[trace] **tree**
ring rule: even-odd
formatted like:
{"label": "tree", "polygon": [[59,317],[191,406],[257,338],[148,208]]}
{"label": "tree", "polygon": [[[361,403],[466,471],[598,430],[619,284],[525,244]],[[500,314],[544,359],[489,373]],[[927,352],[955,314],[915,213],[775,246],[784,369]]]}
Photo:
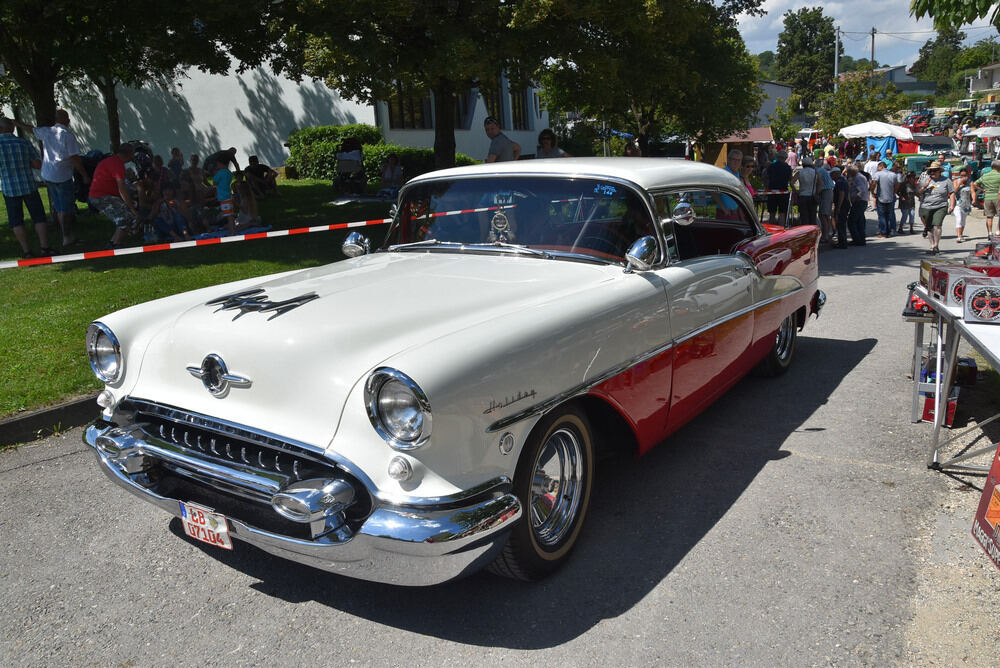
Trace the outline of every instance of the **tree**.
{"label": "tree", "polygon": [[819,95],[832,90],[834,62],[835,39],[833,18],[824,16],[821,7],[799,9],[796,13],[790,10],[784,14],[783,31],[778,35],[777,56],[779,77],[793,86],[794,91],[800,95],[807,108],[810,108]]}
{"label": "tree", "polygon": [[1000,6],[992,0],[911,0],[911,13],[918,19],[930,15],[934,20],[935,27],[939,29],[947,27],[957,28],[962,25],[971,23],[977,19],[989,17],[990,22],[1000,30]]}
{"label": "tree", "polygon": [[961,45],[967,35],[950,26],[945,26],[938,29],[937,35],[933,40],[929,40],[920,48],[918,58],[911,68],[911,73],[919,79],[936,82],[938,86],[938,93],[946,95],[953,91],[952,80],[956,71],[954,63],[956,55],[961,51]]}
{"label": "tree", "polygon": [[854,59],[853,57],[844,55],[839,58],[839,73],[860,72],[867,72],[874,68],[886,67],[881,65],[876,62],[873,65],[869,59],[865,58]]}
{"label": "tree", "polygon": [[761,101],[756,67],[737,30],[731,8],[697,0],[655,1],[647,0],[626,0],[614,3],[603,0],[590,0],[563,4],[564,29],[560,34],[558,57],[554,57],[542,77],[546,97],[556,108],[577,109],[586,117],[607,121],[614,127],[637,134],[641,151],[646,154],[649,138],[667,132],[693,137],[706,143],[747,127]]}
{"label": "tree", "polygon": [[996,62],[997,57],[1000,52],[1000,45],[994,37],[979,40],[970,47],[964,49],[953,58],[953,66],[954,70],[958,70],[975,69]]}
{"label": "tree", "polygon": [[175,0],[168,5],[147,5],[138,10],[135,3],[124,0],[106,0],[100,3],[83,3],[78,0],[4,0],[0,5],[0,58],[12,78],[31,101],[36,125],[53,124],[56,107],[55,85],[91,73],[105,94],[121,81],[133,84],[141,83],[155,72],[164,73],[182,65],[191,64],[223,70],[228,69],[231,54],[247,65],[259,64],[274,43],[271,20],[273,3],[268,0],[244,0],[238,12],[230,11],[228,4],[218,1]]}
{"label": "tree", "polygon": [[839,83],[837,92],[820,95],[819,101],[820,112],[817,126],[825,134],[836,135],[842,127],[869,121],[888,121],[891,114],[906,106],[906,98],[892,85],[873,84],[871,78],[862,72],[847,77]]}
{"label": "tree", "polygon": [[761,78],[767,80],[775,80],[778,76],[776,57],[773,51],[765,50],[756,56],[758,66]]}
{"label": "tree", "polygon": [[[380,100],[415,101],[411,108],[420,113],[421,100],[430,95],[433,103],[435,167],[454,166],[456,111],[467,91],[478,86],[481,92],[495,91],[502,73],[518,84],[526,82],[527,73],[536,69],[545,55],[546,41],[530,26],[520,29],[512,27],[518,4],[491,0],[393,0],[356,0],[331,3],[308,0],[286,0],[284,50],[274,64],[294,78],[306,76],[321,80],[342,94],[372,104]],[[498,109],[489,109],[490,113],[498,116]]]}
{"label": "tree", "polygon": [[776,139],[789,139],[794,137],[802,128],[802,126],[794,122],[795,111],[798,107],[799,103],[799,97],[794,94],[786,100],[777,100],[775,112],[773,115],[768,115],[767,119],[772,132],[772,136]]}
{"label": "tree", "polygon": [[[231,54],[238,57],[241,70],[261,62],[275,42],[266,35],[271,28],[267,5],[251,1],[243,4],[244,10],[233,15],[213,16],[211,4],[189,0],[175,0],[168,4],[154,3],[137,13],[131,0],[104,0],[95,10],[94,18],[104,27],[98,37],[115,48],[96,48],[93,57],[81,59],[79,69],[98,90],[107,110],[111,151],[117,150],[120,140],[120,130],[117,91],[119,84],[136,88],[152,84],[165,85],[179,77],[184,69],[191,67],[218,74],[226,73],[231,65]],[[234,29],[240,38],[232,38]],[[91,44],[97,37],[85,40]]]}

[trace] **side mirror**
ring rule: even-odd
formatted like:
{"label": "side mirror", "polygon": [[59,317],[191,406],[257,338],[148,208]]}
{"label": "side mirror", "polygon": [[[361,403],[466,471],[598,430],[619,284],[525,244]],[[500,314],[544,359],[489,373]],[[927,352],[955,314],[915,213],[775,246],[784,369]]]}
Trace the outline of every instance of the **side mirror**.
{"label": "side mirror", "polygon": [[342,245],[342,251],[345,256],[353,258],[370,253],[370,242],[365,236],[360,233],[355,231],[348,234]]}
{"label": "side mirror", "polygon": [[694,209],[690,203],[686,202],[681,202],[675,206],[672,213],[672,222],[684,226],[692,224],[695,219],[695,214]]}
{"label": "side mirror", "polygon": [[633,270],[644,271],[648,271],[656,261],[657,255],[657,245],[655,237],[651,236],[644,236],[634,242],[630,247],[626,253],[627,266],[625,272],[630,274]]}

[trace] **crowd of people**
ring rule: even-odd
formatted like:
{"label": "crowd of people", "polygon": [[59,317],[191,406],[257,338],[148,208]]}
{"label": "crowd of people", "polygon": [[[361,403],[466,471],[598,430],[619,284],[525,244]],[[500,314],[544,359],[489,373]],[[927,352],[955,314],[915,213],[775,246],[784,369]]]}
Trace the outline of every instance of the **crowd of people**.
{"label": "crowd of people", "polygon": [[[116,229],[109,243],[110,248],[117,248],[129,234],[141,235],[145,241],[183,241],[197,235],[223,231],[231,235],[261,224],[257,203],[259,199],[278,194],[275,170],[251,156],[247,167],[241,171],[235,146],[215,152],[202,163],[198,154],[191,154],[186,168],[180,148],[172,148],[170,159],[165,165],[160,155],[149,156],[143,147],[129,143],[121,145],[117,153],[102,160],[95,169],[90,187],[88,201],[96,209],[114,223]],[[130,161],[138,167],[138,171],[125,168]]]}
{"label": "crowd of people", "polygon": [[[115,153],[100,160],[91,174],[85,166],[66,110],[58,109],[53,125],[35,127],[0,117],[0,189],[4,197],[9,224],[25,258],[55,255],[49,239],[49,224],[33,170],[40,170],[49,196],[54,217],[61,229],[63,253],[79,243],[74,231],[77,197],[74,173],[78,174],[89,205],[115,225],[107,248],[117,248],[131,235],[143,241],[182,241],[200,234],[233,234],[261,225],[257,202],[262,198],[279,195],[276,171],[252,155],[246,168],[241,170],[233,147],[215,152],[202,163],[198,154],[191,154],[186,167],[182,150],[173,147],[166,165],[161,156],[152,154],[145,145],[135,142],[122,144]],[[32,219],[40,250],[33,252],[24,225],[25,208]],[[42,142],[41,156],[31,141],[13,134],[18,127]]]}
{"label": "crowd of people", "polygon": [[849,140],[838,145],[829,137],[810,146],[806,140],[778,141],[769,146],[760,146],[755,156],[745,156],[739,151],[730,151],[727,169],[737,175],[754,195],[750,177],[757,175],[768,193],[766,203],[769,223],[785,225],[790,205],[798,209],[798,224],[818,224],[822,232],[821,242],[836,248],[866,245],[865,212],[871,207],[878,217],[878,238],[916,233],[915,224],[919,219],[922,234],[929,242],[928,253],[938,253],[945,216],[953,215],[957,242],[964,242],[966,222],[973,207],[983,206],[986,218],[987,238],[992,239],[1000,181],[1000,161],[994,160],[977,180],[971,180],[971,168],[964,162],[952,168],[943,152],[920,173],[905,170],[904,162],[887,149],[884,155],[873,145],[859,146]]}

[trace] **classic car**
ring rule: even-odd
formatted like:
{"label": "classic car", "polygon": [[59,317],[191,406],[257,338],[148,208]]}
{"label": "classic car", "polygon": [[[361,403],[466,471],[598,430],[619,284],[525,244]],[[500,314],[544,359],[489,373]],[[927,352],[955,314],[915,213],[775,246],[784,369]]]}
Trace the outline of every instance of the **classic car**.
{"label": "classic car", "polygon": [[354,577],[403,585],[436,584],[486,567],[521,580],[542,578],[564,563],[579,538],[589,506],[598,454],[643,453],[678,429],[753,369],[776,376],[791,365],[798,331],[826,300],[817,286],[818,229],[812,225],[787,229],[760,224],[748,193],[731,173],[709,165],[659,158],[573,158],[470,166],[424,174],[406,183],[379,248],[355,231],[342,244],[348,259],[321,266],[196,290],[118,311],[90,324],[86,339],[91,365],[105,386],[97,401],[103,411],[84,436],[111,480],[178,518],[186,535],[226,550],[243,542],[297,562]]}

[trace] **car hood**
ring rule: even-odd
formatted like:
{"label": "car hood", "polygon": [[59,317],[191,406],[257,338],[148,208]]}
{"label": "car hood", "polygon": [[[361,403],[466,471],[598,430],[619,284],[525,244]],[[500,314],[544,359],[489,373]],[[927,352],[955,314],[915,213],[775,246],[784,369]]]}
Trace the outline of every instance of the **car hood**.
{"label": "car hood", "polygon": [[[261,289],[254,297],[273,304],[315,293],[315,298],[282,312],[223,308],[199,290],[198,299],[152,336],[142,356],[141,368],[129,393],[133,395],[261,429],[324,448],[334,436],[347,395],[375,367],[392,357],[437,338],[589,289],[621,272],[621,267],[527,257],[409,252],[380,253],[285,275],[249,286],[241,282],[239,292]],[[209,354],[219,356],[230,374],[250,382],[231,384],[227,392],[214,396],[189,369],[198,369]],[[221,298],[234,291],[223,284],[214,297]]]}

